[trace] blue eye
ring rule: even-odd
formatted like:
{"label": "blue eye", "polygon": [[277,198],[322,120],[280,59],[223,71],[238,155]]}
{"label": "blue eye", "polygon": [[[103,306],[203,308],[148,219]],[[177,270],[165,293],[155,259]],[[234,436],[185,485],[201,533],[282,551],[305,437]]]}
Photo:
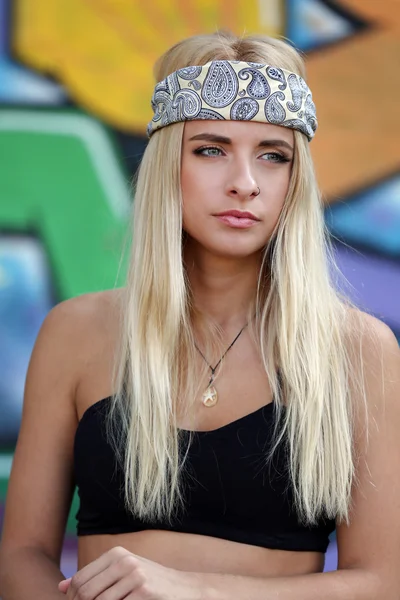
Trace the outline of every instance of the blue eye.
{"label": "blue eye", "polygon": [[218,156],[220,155],[221,151],[219,148],[215,147],[203,147],[195,150],[194,149],[194,154],[211,157]]}
{"label": "blue eye", "polygon": [[290,162],[290,159],[283,155],[279,153],[273,152],[269,152],[264,154],[261,156],[265,156],[269,157],[266,160],[270,162],[278,163],[285,162]]}

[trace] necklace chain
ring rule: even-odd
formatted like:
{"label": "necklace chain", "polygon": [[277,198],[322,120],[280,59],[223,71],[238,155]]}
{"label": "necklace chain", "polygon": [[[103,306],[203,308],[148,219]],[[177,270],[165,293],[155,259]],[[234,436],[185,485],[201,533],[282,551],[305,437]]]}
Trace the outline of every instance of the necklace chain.
{"label": "necklace chain", "polygon": [[204,355],[199,348],[195,342],[195,347],[206,363],[210,369],[211,371],[211,377],[208,386],[208,388],[213,384],[214,378],[216,370],[228,352],[232,347],[234,344],[238,339],[245,328],[247,327],[248,323],[246,323],[242,328],[228,347],[214,367],[213,367],[209,363]]}

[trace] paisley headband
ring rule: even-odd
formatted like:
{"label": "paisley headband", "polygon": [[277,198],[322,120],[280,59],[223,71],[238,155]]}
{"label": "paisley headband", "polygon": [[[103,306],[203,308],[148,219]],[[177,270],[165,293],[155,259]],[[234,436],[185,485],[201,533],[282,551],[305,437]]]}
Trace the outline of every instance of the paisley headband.
{"label": "paisley headband", "polygon": [[190,66],[178,70],[156,85],[151,102],[154,113],[153,120],[148,124],[147,133],[149,137],[158,129],[177,122],[192,120],[239,120],[263,122],[288,127],[299,131],[306,135],[309,141],[313,138],[317,127],[316,113],[310,90],[302,77],[289,71],[270,65],[248,62],[222,60],[209,62],[203,66]]}

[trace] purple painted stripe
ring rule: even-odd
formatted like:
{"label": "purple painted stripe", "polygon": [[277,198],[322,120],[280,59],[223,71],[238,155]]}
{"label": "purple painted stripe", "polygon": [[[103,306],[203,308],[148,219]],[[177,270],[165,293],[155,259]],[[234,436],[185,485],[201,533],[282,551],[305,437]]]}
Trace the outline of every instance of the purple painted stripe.
{"label": "purple painted stripe", "polygon": [[332,541],[328,547],[327,552],[325,558],[325,565],[324,570],[325,572],[338,570],[337,569],[337,564],[338,560],[337,555],[337,545],[335,540],[333,541]]}
{"label": "purple painted stripe", "polygon": [[2,55],[6,52],[7,48],[7,43],[8,29],[10,26],[8,15],[9,4],[10,0],[0,0],[0,54]]}
{"label": "purple painted stripe", "polygon": [[400,332],[400,266],[393,261],[390,261],[373,256],[366,256],[339,244],[336,248],[336,256],[339,267],[343,274],[355,289],[352,294],[352,299],[360,308],[372,313]]}
{"label": "purple painted stripe", "polygon": [[65,538],[63,547],[62,551],[60,567],[61,571],[66,578],[73,576],[77,570],[77,548],[78,546],[76,537],[69,537],[69,536]]}

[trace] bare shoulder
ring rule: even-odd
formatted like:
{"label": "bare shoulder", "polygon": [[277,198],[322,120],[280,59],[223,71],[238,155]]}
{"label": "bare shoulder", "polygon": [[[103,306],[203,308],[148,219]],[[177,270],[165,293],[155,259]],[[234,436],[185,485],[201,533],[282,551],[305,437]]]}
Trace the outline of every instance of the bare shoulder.
{"label": "bare shoulder", "polygon": [[102,324],[107,324],[112,319],[114,319],[120,308],[123,290],[118,289],[84,294],[61,302],[54,307],[49,313],[47,317],[47,321],[52,324],[64,325],[67,330],[70,326],[79,331],[83,325],[86,330],[86,328],[97,327]]}
{"label": "bare shoulder", "polygon": [[86,381],[91,365],[96,364],[96,369],[93,374],[92,381],[100,377],[103,364],[99,364],[97,357],[107,345],[111,337],[117,338],[121,298],[122,294],[121,290],[113,290],[79,296],[59,303],[47,314],[39,333],[31,357],[26,380],[24,404],[24,414],[28,413],[30,406],[35,407],[40,403],[54,404],[53,410],[61,411],[69,405],[72,412],[76,416],[76,393],[82,381]]}
{"label": "bare shoulder", "polygon": [[79,296],[60,304],[55,309],[54,319],[62,322],[60,326],[65,331],[64,338],[64,349],[65,355],[62,360],[59,356],[57,363],[64,363],[73,377],[73,401],[78,421],[89,406],[102,398],[109,396],[114,392],[113,379],[113,367],[121,336],[121,327],[123,320],[123,303],[124,289],[117,289]]}
{"label": "bare shoulder", "polygon": [[355,334],[359,333],[366,341],[368,336],[372,337],[376,339],[381,338],[381,339],[385,338],[395,340],[396,338],[390,327],[386,325],[383,321],[370,314],[355,308],[349,306],[346,310],[348,330]]}
{"label": "bare shoulder", "polygon": [[59,350],[65,356],[70,354],[77,364],[84,359],[89,359],[94,348],[98,348],[105,336],[116,330],[119,322],[122,290],[108,290],[83,295],[66,300],[56,305],[48,314],[43,324],[39,337],[47,337],[59,342],[62,340],[63,344],[56,343]]}
{"label": "bare shoulder", "polygon": [[390,375],[390,379],[396,375],[393,371],[399,371],[400,350],[398,341],[392,330],[381,320],[369,314],[359,310],[351,308],[347,310],[347,318],[346,327],[348,335],[349,351],[354,358],[359,357],[363,362],[366,381],[372,383],[372,381]]}

